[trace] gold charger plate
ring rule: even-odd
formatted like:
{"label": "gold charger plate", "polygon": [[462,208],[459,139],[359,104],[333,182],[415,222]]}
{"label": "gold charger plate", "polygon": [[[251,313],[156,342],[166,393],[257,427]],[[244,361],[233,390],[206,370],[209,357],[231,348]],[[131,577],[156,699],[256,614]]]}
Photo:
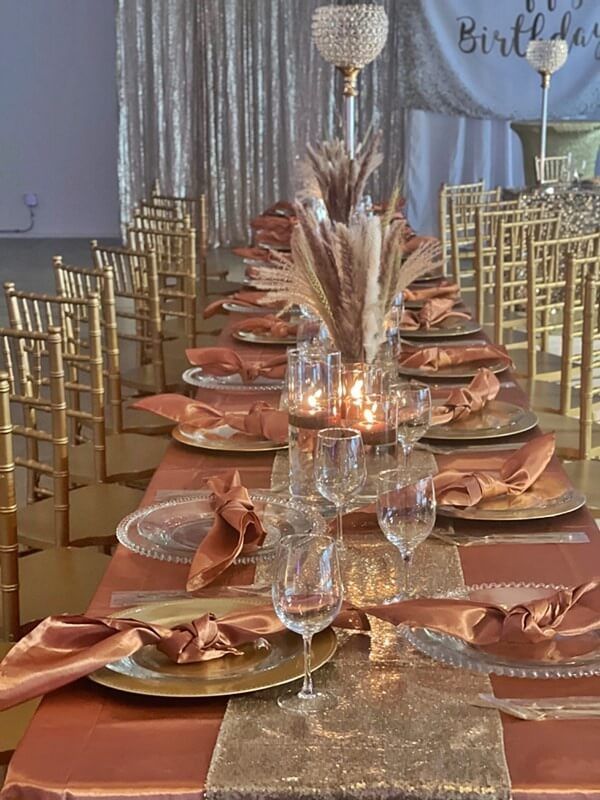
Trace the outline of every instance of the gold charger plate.
{"label": "gold charger plate", "polygon": [[259,344],[283,345],[285,346],[292,345],[296,346],[296,337],[275,337],[264,334],[247,331],[234,331],[232,335],[238,340],[246,343]]}
{"label": "gold charger plate", "polygon": [[480,502],[476,507],[462,508],[451,506],[437,505],[437,512],[440,516],[485,521],[501,521],[506,522],[550,518],[569,513],[585,505],[586,497],[573,488],[563,488],[557,484],[556,475],[546,473],[542,474],[533,487],[520,495],[496,497]]}
{"label": "gold charger plate", "polygon": [[462,419],[443,425],[437,425],[430,427],[423,438],[428,439],[458,440],[467,439],[490,439],[510,436],[525,432],[536,426],[538,419],[535,413],[528,409],[524,409],[515,404],[502,401],[489,401],[480,412],[472,414]]}
{"label": "gold charger plate", "polygon": [[439,326],[431,329],[408,330],[400,327],[400,335],[405,338],[410,339],[436,339],[452,337],[458,337],[478,333],[481,329],[481,325],[474,320],[457,320],[446,319]]}
{"label": "gold charger plate", "polygon": [[172,437],[177,441],[186,445],[203,449],[225,452],[261,452],[287,449],[288,443],[278,443],[266,440],[260,440],[243,434],[225,425],[207,432],[196,428],[193,433],[182,429],[181,425],[177,425],[171,432]]}
{"label": "gold charger plate", "polygon": [[[269,638],[270,647],[255,643],[243,646],[242,656],[229,656],[200,663],[179,665],[172,662],[152,645],[146,646],[130,657],[122,659],[96,671],[89,676],[92,681],[107,687],[130,693],[153,696],[195,698],[226,696],[246,693],[283,685],[303,676],[303,647],[301,637],[286,630]],[[263,604],[264,599],[257,603],[247,598],[206,598],[177,600],[140,606],[112,616],[132,618],[169,627],[194,619],[209,611],[220,617],[253,604]],[[314,636],[312,647],[312,667],[316,670],[332,658],[336,650],[336,637],[333,629],[329,628]]]}
{"label": "gold charger plate", "polygon": [[500,360],[488,362],[481,361],[465,364],[461,364],[434,371],[425,369],[421,367],[415,368],[405,367],[400,364],[398,367],[398,372],[404,375],[417,377],[421,380],[433,379],[438,380],[460,378],[473,378],[481,367],[485,367],[493,373],[499,373],[508,369],[508,365]]}

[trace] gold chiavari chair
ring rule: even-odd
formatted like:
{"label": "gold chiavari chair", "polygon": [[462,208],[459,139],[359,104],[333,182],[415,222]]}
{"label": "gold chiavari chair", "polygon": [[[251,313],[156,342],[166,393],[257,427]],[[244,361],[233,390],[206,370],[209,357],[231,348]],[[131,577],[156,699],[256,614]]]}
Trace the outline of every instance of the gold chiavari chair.
{"label": "gold chiavari chair", "polygon": [[474,183],[456,184],[450,184],[442,183],[440,188],[438,197],[439,201],[438,212],[439,235],[441,244],[444,274],[448,274],[448,265],[451,255],[450,217],[449,202],[451,197],[463,196],[465,198],[470,197],[475,203],[485,189],[483,180]]}
{"label": "gold chiavari chair", "polygon": [[[62,257],[55,257],[53,261],[57,291],[60,297],[85,299],[94,293],[101,297],[105,371],[111,432],[118,433],[126,432],[158,435],[169,432],[172,427],[156,415],[127,407],[122,389],[121,362],[121,347],[133,346],[137,352],[129,354],[141,365],[129,371],[129,386],[142,393],[161,393],[167,390],[162,342],[156,264],[153,254],[139,254],[117,248],[101,248],[92,241],[92,252],[97,268],[86,268],[63,264]],[[146,443],[138,438],[137,443],[144,447]]]}
{"label": "gold chiavari chair", "polygon": [[[518,207],[487,210],[483,207],[475,209],[475,311],[478,321],[485,325],[488,321],[489,314],[486,317],[486,307],[491,307],[489,300],[486,306],[486,297],[488,293],[493,295],[495,286],[496,252],[499,226],[501,221],[507,224],[527,220],[534,221],[548,216],[547,211],[541,207],[532,206],[526,208]],[[511,337],[516,341],[525,341],[524,334]],[[493,314],[490,322],[493,323]]]}
{"label": "gold chiavari chair", "polygon": [[17,291],[11,283],[4,285],[11,326],[20,330],[42,330],[58,325],[63,333],[63,358],[67,371],[67,412],[71,422],[69,455],[71,479],[76,485],[114,484],[115,507],[133,509],[140,503],[140,496],[137,490],[115,485],[120,483],[139,484],[150,478],[162,459],[168,442],[158,438],[132,433],[107,433],[104,379],[104,365],[99,297],[93,295],[86,299],[58,297]]}
{"label": "gold chiavari chair", "polygon": [[468,196],[459,195],[449,199],[451,253],[452,279],[468,291],[473,289],[472,283],[465,284],[465,279],[474,277],[475,243],[475,215],[478,208],[506,210],[518,207],[518,200],[501,201],[500,196],[500,187],[496,189],[482,191],[476,201]]}
{"label": "gold chiavari chair", "polygon": [[[52,614],[85,612],[110,559],[93,548],[69,548],[69,507],[65,393],[60,330],[52,330],[46,334],[22,332],[0,328],[0,338],[3,366],[10,370],[0,372],[0,523],[0,586],[1,622],[0,657],[4,657],[29,623]],[[49,452],[49,462],[36,465],[44,469],[54,489],[53,508],[47,516],[46,526],[54,537],[56,547],[19,557],[19,527],[27,508],[17,501],[16,467],[26,465],[28,459],[14,454],[22,440],[35,442],[37,447],[43,441]],[[26,702],[0,714],[0,763],[7,764],[40,701]],[[48,430],[43,430],[39,424],[30,425],[42,416],[49,421]],[[50,376],[42,386],[39,380],[39,374]],[[27,376],[24,371],[27,364],[33,367]],[[88,517],[88,530],[95,522]]]}
{"label": "gold chiavari chair", "polygon": [[196,315],[196,272],[195,233],[194,229],[178,222],[169,223],[169,229],[155,220],[137,218],[137,224],[128,227],[128,248],[137,252],[156,252],[161,301],[161,313],[165,319],[164,328],[170,333],[183,337],[190,348],[196,345],[197,324]]}
{"label": "gold chiavari chair", "polygon": [[[589,282],[597,282],[600,271],[600,258],[596,256],[577,258],[571,253],[567,258],[562,339],[562,366],[560,384],[560,408],[542,412],[535,410],[543,428],[555,431],[557,438],[557,452],[560,457],[585,462],[600,455],[600,429],[599,408],[593,401],[598,375],[594,375],[599,365],[598,353],[593,351],[600,338],[596,329],[598,296],[589,288],[587,298],[583,288]],[[592,469],[582,465],[568,467],[571,472],[589,473]],[[575,346],[575,342],[582,342],[581,351]],[[598,499],[598,490],[594,494]]]}
{"label": "gold chiavari chair", "polygon": [[[576,460],[563,463],[565,468],[574,485],[586,495],[588,506],[595,516],[600,516],[600,445],[600,376],[600,258],[596,258],[592,261],[588,260],[584,285],[583,312],[582,347],[580,363],[580,390],[581,402],[579,422],[579,444]],[[573,273],[577,271],[575,260],[571,255],[570,260]]]}
{"label": "gold chiavari chair", "polygon": [[[560,232],[560,216],[531,219],[529,216],[507,222],[502,216],[499,221],[496,239],[496,252],[494,260],[494,341],[514,351],[512,354],[517,368],[517,375],[527,377],[526,343],[511,340],[510,332],[516,329],[525,331],[527,322],[527,243],[528,237],[557,239]],[[550,354],[541,353],[537,356],[544,362],[539,371],[548,373],[560,368],[560,359]]]}
{"label": "gold chiavari chair", "polygon": [[[584,265],[587,261],[600,255],[600,233],[536,240],[532,232],[529,236],[527,244],[527,278],[526,282],[527,300],[527,367],[522,369],[527,375],[524,387],[530,397],[534,397],[534,407],[563,414],[574,413],[570,402],[571,378],[565,371],[570,372],[572,364],[572,350],[574,337],[581,335],[582,323],[582,292]],[[540,350],[548,353],[554,344],[560,344],[561,363],[559,373],[538,375]],[[572,273],[567,281],[567,260],[570,254],[573,259]],[[570,335],[565,338],[564,331],[569,329]],[[560,384],[552,382],[560,378]],[[565,400],[568,392],[569,403]],[[571,297],[567,303],[567,293]]]}
{"label": "gold chiavari chair", "polygon": [[197,197],[168,195],[161,191],[160,183],[156,180],[153,185],[149,202],[154,208],[173,211],[178,218],[189,215],[197,232],[197,256],[198,272],[200,276],[205,294],[208,288],[207,283],[208,279],[218,279],[227,277],[227,270],[221,270],[209,269],[207,260],[209,235],[207,194],[201,193]]}
{"label": "gold chiavari chair", "polygon": [[544,173],[542,176],[542,163],[540,156],[535,156],[535,171],[537,183],[548,184],[565,183],[571,180],[571,171],[572,155],[570,152],[564,156],[553,156],[544,158]]}
{"label": "gold chiavari chair", "polygon": [[[108,266],[113,270],[119,338],[124,342],[138,342],[136,366],[121,371],[122,384],[143,394],[150,394],[179,390],[182,385],[182,372],[190,366],[185,356],[185,347],[190,343],[164,334],[169,318],[174,312],[169,303],[173,291],[160,289],[159,282],[156,255],[151,246],[147,251],[100,246],[94,239],[91,243],[94,264],[98,270]],[[197,332],[194,337],[195,345],[210,345],[214,343],[214,336]],[[184,321],[182,316],[177,316],[176,321]],[[130,331],[132,324],[135,329]]]}

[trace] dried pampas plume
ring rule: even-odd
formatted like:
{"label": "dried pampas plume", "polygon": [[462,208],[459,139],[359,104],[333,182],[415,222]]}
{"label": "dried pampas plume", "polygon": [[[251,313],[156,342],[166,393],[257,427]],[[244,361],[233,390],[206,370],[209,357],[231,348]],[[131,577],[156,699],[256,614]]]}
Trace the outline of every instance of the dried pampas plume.
{"label": "dried pampas plume", "polygon": [[384,319],[391,309],[396,295],[417,278],[441,267],[441,251],[437,240],[425,240],[407,257],[408,235],[412,233],[405,219],[385,219],[355,212],[347,225],[326,220],[318,221],[311,211],[296,205],[297,222],[291,238],[291,256],[271,250],[272,265],[257,267],[253,285],[267,293],[265,304],[283,302],[287,308],[294,304],[308,306],[323,319],[337,347],[346,361],[373,361],[385,336]]}
{"label": "dried pampas plume", "polygon": [[322,142],[315,146],[307,145],[307,157],[302,169],[305,188],[301,194],[305,196],[311,191],[315,197],[314,185],[318,186],[318,195],[324,200],[330,219],[337,222],[348,223],[351,215],[363,196],[367,180],[377,167],[382,163],[383,157],[380,150],[381,132],[372,133],[370,130],[365,139],[358,147],[354,159],[350,158],[343,141],[337,139]]}

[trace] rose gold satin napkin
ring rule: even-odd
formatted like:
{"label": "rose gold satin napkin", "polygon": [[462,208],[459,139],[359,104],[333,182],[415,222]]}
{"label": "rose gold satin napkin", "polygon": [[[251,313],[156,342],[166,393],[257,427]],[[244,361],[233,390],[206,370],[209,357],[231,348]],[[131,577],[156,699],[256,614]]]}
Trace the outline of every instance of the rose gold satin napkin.
{"label": "rose gold satin napkin", "polygon": [[486,499],[507,495],[519,495],[534,485],[536,481],[545,470],[555,450],[555,433],[549,433],[531,440],[507,458],[499,469],[486,469],[480,462],[477,470],[471,471],[453,469],[451,465],[452,459],[445,460],[450,466],[434,476],[435,493],[438,504],[465,507],[471,507]]}
{"label": "rose gold satin napkin", "polygon": [[492,372],[485,368],[478,371],[468,387],[460,387],[453,389],[440,405],[434,405],[432,412],[432,425],[444,425],[456,420],[463,419],[482,410],[489,401],[495,399],[500,389],[500,382]]}
{"label": "rose gold satin napkin", "polygon": [[256,512],[252,501],[246,488],[242,486],[239,472],[235,469],[227,476],[210,478],[206,484],[212,491],[210,501],[215,513],[214,523],[205,538],[200,542],[189,571],[186,586],[187,592],[193,592],[209,584],[232,564],[238,555],[251,553],[260,547],[266,532]]}
{"label": "rose gold satin napkin", "polygon": [[245,383],[249,383],[260,377],[275,379],[283,379],[286,373],[287,359],[287,354],[283,353],[262,362],[249,362],[243,358],[234,350],[224,347],[208,347],[186,349],[186,355],[190,364],[201,367],[206,374],[216,376],[227,376],[239,374]]}
{"label": "rose gold satin napkin", "polygon": [[414,330],[423,329],[428,330],[439,325],[445,320],[453,317],[459,319],[470,319],[470,314],[466,312],[453,311],[454,300],[450,298],[433,298],[425,302],[422,308],[418,311],[404,310],[401,322],[401,329],[410,330]]}
{"label": "rose gold satin napkin", "polygon": [[500,361],[508,366],[512,366],[512,361],[505,348],[501,346],[490,344],[485,345],[445,347],[434,346],[415,349],[404,354],[400,357],[399,362],[403,367],[418,368],[433,372],[457,365],[481,362],[482,364]]}
{"label": "rose gold satin napkin", "polygon": [[270,250],[260,247],[238,247],[231,250],[236,255],[244,259],[267,262],[273,258]]}
{"label": "rose gold satin napkin", "polygon": [[214,301],[205,307],[203,314],[204,318],[209,318],[222,311],[224,304],[230,303],[234,303],[239,306],[259,310],[269,307],[265,302],[266,292],[251,290],[237,292]]}
{"label": "rose gold satin napkin", "polygon": [[175,393],[169,393],[141,398],[132,404],[132,408],[141,409],[194,428],[209,430],[223,425],[227,425],[242,433],[278,443],[286,443],[288,436],[288,413],[273,407],[261,400],[253,404],[248,412],[228,412]]}
{"label": "rose gold satin napkin", "polygon": [[[282,631],[283,627],[271,605],[235,612],[217,621],[211,613],[171,629],[128,619],[98,618],[71,616],[47,618],[13,648],[0,665],[0,710],[56,689],[93,672],[106,664],[134,653],[144,645],[153,644],[179,665],[239,654],[242,645]],[[363,631],[370,629],[367,614],[396,625],[402,624],[433,629],[458,637],[477,646],[491,650],[514,647],[522,654],[558,639],[563,641],[600,630],[600,581],[596,580],[509,607],[474,601],[437,598],[417,598],[385,605],[356,608],[346,605],[334,621],[334,626]]]}
{"label": "rose gold satin napkin", "polygon": [[210,660],[229,655],[238,655],[242,645],[282,629],[271,607],[266,608],[251,608],[228,615],[217,622],[215,616],[208,613],[188,623],[169,628],[131,619],[103,618],[92,618],[81,615],[47,618],[15,645],[0,664],[0,710],[53,690],[85,676],[114,661],[131,655],[145,645],[154,645],[176,663],[183,664]]}
{"label": "rose gold satin napkin", "polygon": [[272,315],[262,317],[253,317],[235,324],[232,329],[235,332],[250,332],[270,335],[274,338],[290,338],[296,336],[298,327],[297,324],[293,324]]}
{"label": "rose gold satin napkin", "polygon": [[417,289],[412,289],[408,288],[403,291],[404,299],[412,302],[425,301],[434,298],[441,298],[448,297],[454,299],[458,299],[460,288],[457,283],[451,283],[443,282],[435,286]]}

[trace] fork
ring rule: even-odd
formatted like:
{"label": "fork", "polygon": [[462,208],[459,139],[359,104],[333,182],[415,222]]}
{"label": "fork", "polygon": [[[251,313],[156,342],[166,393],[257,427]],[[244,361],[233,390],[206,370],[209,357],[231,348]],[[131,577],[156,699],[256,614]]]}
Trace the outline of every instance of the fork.
{"label": "fork", "polygon": [[535,721],[571,719],[600,718],[600,698],[588,696],[575,696],[556,698],[497,698],[493,695],[481,693],[475,700],[470,701],[471,705],[484,708],[495,709],[519,719]]}

